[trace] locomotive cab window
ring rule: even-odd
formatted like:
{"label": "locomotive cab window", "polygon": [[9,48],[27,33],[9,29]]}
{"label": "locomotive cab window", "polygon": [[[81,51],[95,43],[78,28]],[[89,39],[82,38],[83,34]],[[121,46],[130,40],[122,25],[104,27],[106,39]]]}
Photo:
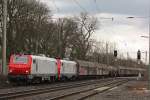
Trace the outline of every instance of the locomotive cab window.
{"label": "locomotive cab window", "polygon": [[28,57],[27,56],[23,56],[17,55],[15,56],[14,57],[14,61],[12,62],[16,63],[20,63],[27,64],[28,62]]}

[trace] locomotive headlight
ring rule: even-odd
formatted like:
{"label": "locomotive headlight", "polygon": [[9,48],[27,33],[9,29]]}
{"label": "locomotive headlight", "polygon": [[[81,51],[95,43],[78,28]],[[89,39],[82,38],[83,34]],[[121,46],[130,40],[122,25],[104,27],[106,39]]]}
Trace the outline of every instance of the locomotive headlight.
{"label": "locomotive headlight", "polygon": [[27,70],[24,72],[28,73],[30,71]]}
{"label": "locomotive headlight", "polygon": [[9,72],[12,73],[12,69],[10,69]]}

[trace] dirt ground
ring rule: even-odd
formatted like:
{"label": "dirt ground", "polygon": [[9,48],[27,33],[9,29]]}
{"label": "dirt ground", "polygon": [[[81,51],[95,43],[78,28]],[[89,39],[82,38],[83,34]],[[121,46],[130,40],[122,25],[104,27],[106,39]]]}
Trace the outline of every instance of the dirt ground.
{"label": "dirt ground", "polygon": [[148,83],[147,85],[148,82],[147,81],[139,80],[134,79],[133,81],[129,81],[129,82],[124,84],[124,85],[117,87],[115,87],[115,88],[103,93],[99,94],[96,95],[87,99],[88,100],[150,100],[150,91],[148,90],[147,89],[148,85],[147,87]]}
{"label": "dirt ground", "polygon": [[7,76],[1,75],[0,76],[0,88],[3,88],[8,86],[7,80]]}

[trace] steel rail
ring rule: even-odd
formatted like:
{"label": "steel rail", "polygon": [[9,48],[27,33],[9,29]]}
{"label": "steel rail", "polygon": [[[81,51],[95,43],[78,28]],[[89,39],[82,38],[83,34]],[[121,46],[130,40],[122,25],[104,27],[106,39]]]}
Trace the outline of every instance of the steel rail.
{"label": "steel rail", "polygon": [[64,99],[71,96],[83,93],[93,91],[95,89],[102,87],[108,86],[110,87],[99,92],[95,91],[91,94],[84,96],[78,99],[75,100],[82,100],[91,96],[98,94],[98,93],[106,91],[112,88],[114,88],[113,85],[116,85],[114,86],[119,85],[120,85],[124,83],[130,81],[128,80],[121,80],[119,81],[112,81],[108,83],[104,83],[100,85],[102,86],[97,86],[93,88],[85,90],[81,90],[76,92],[71,92],[73,93],[66,94],[51,98],[47,99],[48,100],[53,100]]}
{"label": "steel rail", "polygon": [[77,83],[68,85],[69,84],[64,85],[66,84],[57,86],[45,88],[35,89],[27,90],[18,92],[14,92],[10,93],[0,94],[0,99],[3,99],[1,100],[5,99],[9,99],[23,97],[27,96],[40,94],[44,93],[57,91],[70,88],[79,87],[93,84],[99,82],[103,81],[104,82],[108,81],[112,81],[112,79],[109,79],[105,80],[100,80],[88,82]]}
{"label": "steel rail", "polygon": [[121,81],[123,82],[119,82],[115,84],[114,84],[108,88],[105,89],[101,91],[96,91],[92,93],[82,97],[76,100],[84,100],[97,94],[102,93],[106,91],[110,91],[108,90],[115,88],[113,87],[119,86],[129,81]]}

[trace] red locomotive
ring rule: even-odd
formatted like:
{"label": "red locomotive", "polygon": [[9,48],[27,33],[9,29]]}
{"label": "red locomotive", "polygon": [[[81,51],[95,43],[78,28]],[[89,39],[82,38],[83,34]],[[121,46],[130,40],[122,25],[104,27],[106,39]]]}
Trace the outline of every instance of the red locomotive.
{"label": "red locomotive", "polygon": [[72,61],[60,60],[62,59],[49,58],[44,56],[26,55],[12,55],[10,58],[9,68],[8,77],[10,81],[22,81],[35,82],[39,82],[47,80],[49,81],[53,81],[63,79],[70,79],[74,77],[76,77],[77,73],[76,72],[77,68],[76,66],[76,62]]}

